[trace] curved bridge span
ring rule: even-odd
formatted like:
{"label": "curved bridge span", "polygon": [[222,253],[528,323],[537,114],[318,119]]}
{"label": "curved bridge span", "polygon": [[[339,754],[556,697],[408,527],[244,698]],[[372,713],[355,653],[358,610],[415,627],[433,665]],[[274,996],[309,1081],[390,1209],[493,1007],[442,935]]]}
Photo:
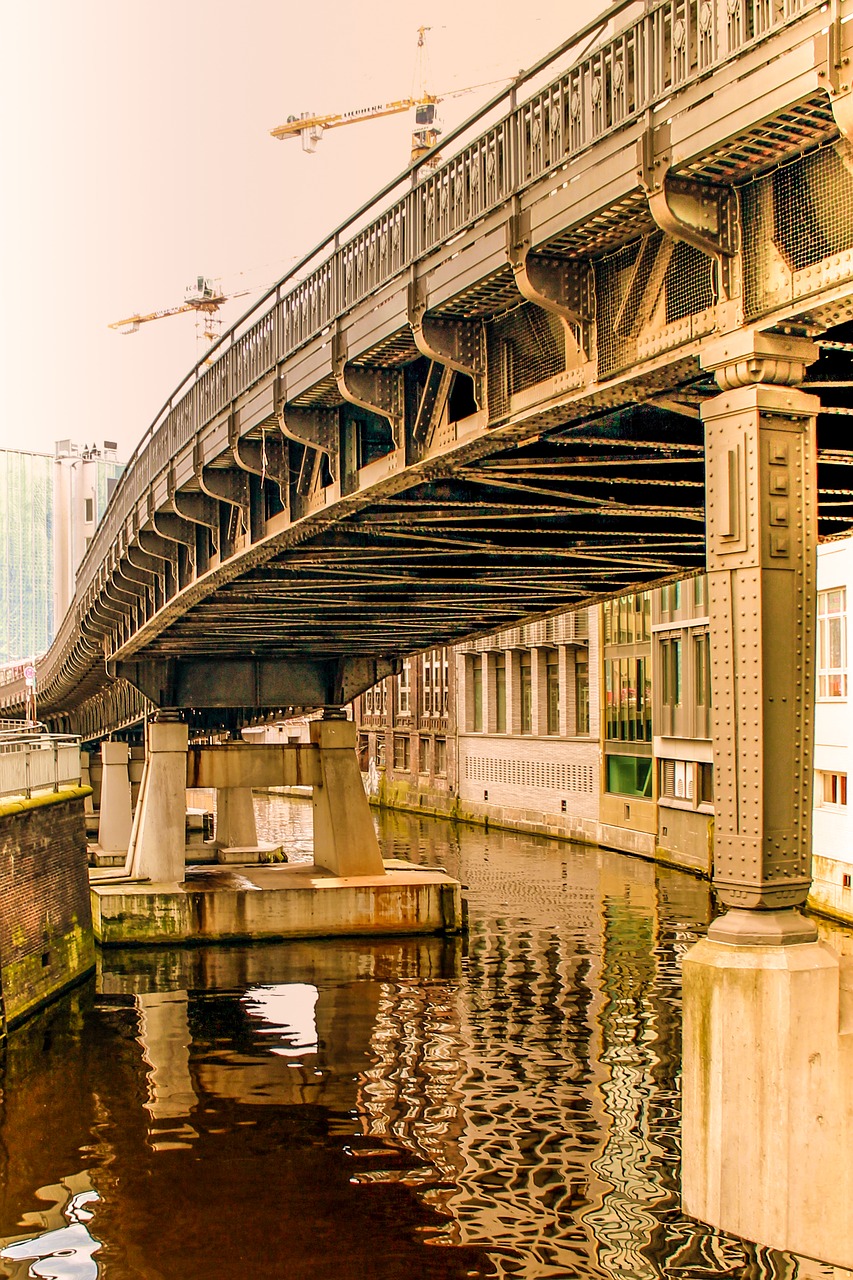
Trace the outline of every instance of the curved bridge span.
{"label": "curved bridge span", "polygon": [[[782,0],[665,0],[633,18],[636,7],[619,2],[482,111],[455,153],[432,171],[410,171],[320,246],[229,332],[178,389],[137,447],[79,571],[75,600],[40,668],[40,711],[58,724],[92,738],[136,720],[146,705],[245,710],[342,704],[388,673],[404,654],[704,568],[706,555],[706,421],[719,413],[720,387],[799,384],[816,396],[819,533],[829,537],[853,525],[850,420],[853,342],[853,123],[846,47],[853,4]],[[0,714],[23,709],[24,685],[15,680],[0,688]],[[748,486],[751,462],[733,445],[724,464]],[[571,68],[545,83],[547,67],[575,49]],[[738,538],[736,488],[730,488],[727,537]]]}

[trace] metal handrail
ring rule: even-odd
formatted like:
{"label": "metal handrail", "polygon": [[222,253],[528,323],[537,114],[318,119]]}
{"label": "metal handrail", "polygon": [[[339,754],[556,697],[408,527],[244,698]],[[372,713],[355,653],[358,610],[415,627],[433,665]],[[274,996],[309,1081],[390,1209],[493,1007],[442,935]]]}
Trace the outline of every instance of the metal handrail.
{"label": "metal handrail", "polygon": [[[158,413],[131,456],[78,571],[76,600],[64,619],[48,656],[62,654],[86,616],[83,600],[139,498],[179,450],[243,392],[350,309],[444,242],[615,130],[644,116],[651,108],[823,4],[823,0],[746,0],[734,8],[724,0],[659,0],[613,36],[596,43],[555,80],[518,105],[518,90],[631,6],[633,0],[618,0],[509,84],[442,140],[444,149],[505,103],[509,112],[423,178],[424,165],[437,150],[396,176],[293,266],[218,341],[204,359],[196,363]],[[408,181],[408,190],[342,243],[340,237]],[[329,255],[302,279],[298,273],[325,252]],[[55,659],[42,664],[52,673]]]}
{"label": "metal handrail", "polygon": [[0,741],[0,797],[19,796],[31,797],[34,791],[58,791],[62,785],[79,784],[81,779],[80,752],[81,738],[77,736],[45,733],[8,741]]}

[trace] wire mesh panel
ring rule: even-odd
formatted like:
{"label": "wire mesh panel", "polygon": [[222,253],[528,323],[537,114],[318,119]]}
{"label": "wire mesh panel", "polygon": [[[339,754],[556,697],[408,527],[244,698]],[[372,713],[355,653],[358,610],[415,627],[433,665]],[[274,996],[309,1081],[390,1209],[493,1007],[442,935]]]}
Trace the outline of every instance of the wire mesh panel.
{"label": "wire mesh panel", "polygon": [[714,328],[714,309],[718,297],[718,267],[715,259],[682,242],[676,242],[657,230],[595,263],[598,312],[596,333],[599,377],[605,377],[659,351],[665,350],[693,336]]}
{"label": "wire mesh panel", "polygon": [[718,269],[716,261],[693,246],[680,242],[675,245],[664,283],[665,305],[665,323],[668,325],[703,312],[714,306],[718,299],[717,275]]}
{"label": "wire mesh panel", "polygon": [[565,331],[559,318],[532,304],[526,303],[486,325],[488,372],[487,386],[490,418],[501,417],[509,411],[510,397],[565,370],[566,364]]}
{"label": "wire mesh panel", "polygon": [[853,152],[843,141],[823,147],[740,189],[743,231],[744,295],[745,314],[749,319],[766,313],[797,296],[803,296],[826,283],[827,276],[836,282],[853,274]]}
{"label": "wire mesh panel", "polygon": [[640,253],[643,241],[637,240],[594,263],[597,304],[596,333],[599,377],[604,377],[632,363],[636,358],[636,338],[617,333],[617,321],[634,273],[634,268]]}
{"label": "wire mesh panel", "polygon": [[826,147],[796,163],[784,167],[773,175],[775,199],[774,238],[794,271],[813,266],[824,259],[853,247],[853,151],[840,144],[839,148]]}

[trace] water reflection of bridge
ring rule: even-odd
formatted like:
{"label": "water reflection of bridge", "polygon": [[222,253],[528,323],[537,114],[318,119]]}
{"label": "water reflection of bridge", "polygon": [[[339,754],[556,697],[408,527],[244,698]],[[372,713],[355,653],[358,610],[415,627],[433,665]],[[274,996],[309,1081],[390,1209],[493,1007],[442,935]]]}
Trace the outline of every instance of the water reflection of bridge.
{"label": "water reflection of bridge", "polygon": [[[756,1278],[791,1275],[791,1263],[746,1249],[680,1216],[677,1197],[680,953],[706,925],[705,889],[676,874],[612,855],[549,850],[500,833],[463,832],[458,845],[434,824],[396,818],[387,825],[385,853],[394,853],[401,841],[465,879],[472,900],[472,928],[466,956],[458,939],[109,954],[102,973],[97,1008],[82,1039],[76,1013],[41,1060],[44,1025],[23,1030],[9,1049],[30,1078],[30,1089],[6,1088],[2,1138],[10,1159],[3,1182],[3,1235],[33,1206],[33,1192],[83,1161],[99,1199],[90,1228],[105,1257],[143,1275],[174,1273],[176,1258],[189,1275],[201,1256],[222,1269],[237,1248],[286,1250],[296,1276],[322,1257],[344,1277],[390,1242],[387,1275],[430,1275],[437,1247],[436,1275],[503,1274],[663,1277],[677,1264],[719,1274],[753,1265]],[[31,1169],[27,1141],[42,1142],[39,1166]]]}

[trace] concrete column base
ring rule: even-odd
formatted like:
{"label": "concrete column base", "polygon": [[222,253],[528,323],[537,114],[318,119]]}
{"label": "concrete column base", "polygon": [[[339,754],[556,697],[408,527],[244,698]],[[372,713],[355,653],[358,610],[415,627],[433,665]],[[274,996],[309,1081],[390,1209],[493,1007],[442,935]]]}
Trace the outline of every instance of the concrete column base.
{"label": "concrete column base", "polygon": [[186,725],[176,722],[150,722],[147,733],[147,755],[131,837],[128,859],[128,872],[131,877],[166,883],[183,882],[185,875],[186,791],[188,730]]}
{"label": "concrete column base", "polygon": [[315,785],[312,793],[315,864],[340,877],[384,875],[384,866],[368,801],[361,778],[356,751],[356,726],[349,720],[323,720],[310,723],[311,742],[320,748],[321,785]]}
{"label": "concrete column base", "polygon": [[215,838],[206,846],[215,852],[215,861],[219,864],[247,864],[284,861],[282,844],[258,841],[252,791],[249,787],[217,788]]}
{"label": "concrete column base", "polygon": [[828,945],[816,942],[782,945],[738,945],[705,939],[684,958],[683,1127],[682,1189],[685,1212],[719,1229],[772,1248],[794,1252],[838,1267],[853,1268],[853,1235],[848,1208],[853,1182],[853,1036],[847,1033],[850,970]]}
{"label": "concrete column base", "polygon": [[212,843],[217,848],[226,848],[236,846],[248,847],[257,846],[257,829],[251,787],[227,787],[216,790],[216,802],[215,836]]}
{"label": "concrete column base", "polygon": [[102,771],[100,812],[98,827],[98,845],[105,854],[123,854],[127,852],[130,840],[132,820],[131,801],[131,789],[128,770],[129,748],[127,743],[104,741],[101,747]]}

